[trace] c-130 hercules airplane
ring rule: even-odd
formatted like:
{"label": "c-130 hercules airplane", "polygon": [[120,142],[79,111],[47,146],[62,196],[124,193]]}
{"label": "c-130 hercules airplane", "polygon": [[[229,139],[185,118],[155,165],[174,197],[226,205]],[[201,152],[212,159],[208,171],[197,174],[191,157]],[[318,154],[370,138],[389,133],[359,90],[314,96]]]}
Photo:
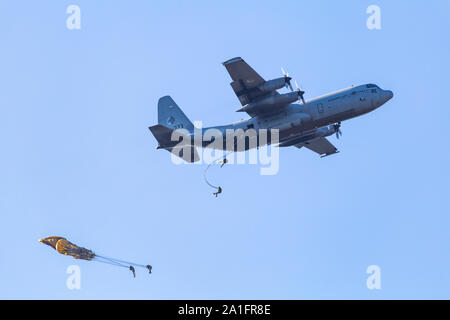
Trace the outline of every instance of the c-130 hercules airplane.
{"label": "c-130 hercules airplane", "polygon": [[[244,133],[251,129],[257,132],[263,129],[269,130],[278,129],[278,147],[294,146],[298,148],[304,147],[324,157],[340,152],[326,137],[335,134],[339,139],[341,122],[370,112],[380,107],[393,97],[393,91],[384,90],[374,84],[367,84],[350,87],[305,101],[304,94],[295,81],[297,89],[293,89],[291,83],[292,78],[283,70],[283,77],[266,81],[241,58],[237,57],[223,63],[232,78],[231,86],[238,98],[242,106],[237,112],[246,112],[251,118],[227,125],[204,128],[200,130],[202,136],[208,130],[213,129],[221,133],[222,141],[217,141],[214,137],[196,142],[195,134],[198,130],[169,95],[159,99],[158,106],[158,124],[149,128],[159,143],[158,149],[165,149],[188,162],[195,162],[199,160],[196,147],[211,148],[229,151],[241,151],[260,146],[259,133],[257,142],[253,147],[246,141],[243,150],[237,150],[236,136],[230,137],[237,130]],[[184,143],[184,147],[175,151],[175,146],[179,147],[180,137],[173,139],[173,133],[181,130]],[[289,88],[291,92],[280,94],[277,90],[284,87]],[[225,142],[229,137],[234,143],[229,144]]]}

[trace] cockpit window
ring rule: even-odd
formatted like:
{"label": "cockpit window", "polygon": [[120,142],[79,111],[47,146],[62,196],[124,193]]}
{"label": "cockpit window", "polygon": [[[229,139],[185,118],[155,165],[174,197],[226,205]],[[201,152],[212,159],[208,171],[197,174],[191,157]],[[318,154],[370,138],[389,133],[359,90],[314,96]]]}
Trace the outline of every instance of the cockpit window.
{"label": "cockpit window", "polygon": [[377,85],[373,84],[367,84],[366,87],[369,88],[378,88],[379,90],[379,87]]}

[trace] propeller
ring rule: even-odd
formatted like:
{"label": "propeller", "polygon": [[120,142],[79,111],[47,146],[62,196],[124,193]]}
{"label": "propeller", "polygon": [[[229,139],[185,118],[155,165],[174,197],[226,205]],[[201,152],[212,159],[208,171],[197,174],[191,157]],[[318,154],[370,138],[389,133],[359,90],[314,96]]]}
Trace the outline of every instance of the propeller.
{"label": "propeller", "polygon": [[282,68],[281,68],[283,75],[285,79],[285,84],[286,88],[288,88],[292,91],[294,91],[292,86],[291,83],[292,78],[288,76],[290,75]]}
{"label": "propeller", "polygon": [[341,122],[339,122],[333,125],[333,126],[336,133],[337,140],[338,138],[339,140],[340,136],[342,136],[342,131],[340,130],[341,124]]}
{"label": "propeller", "polygon": [[298,95],[301,99],[303,103],[303,105],[307,105],[306,104],[303,94],[304,96],[305,91],[302,91],[299,87],[297,81],[295,81],[296,88],[298,93]]}

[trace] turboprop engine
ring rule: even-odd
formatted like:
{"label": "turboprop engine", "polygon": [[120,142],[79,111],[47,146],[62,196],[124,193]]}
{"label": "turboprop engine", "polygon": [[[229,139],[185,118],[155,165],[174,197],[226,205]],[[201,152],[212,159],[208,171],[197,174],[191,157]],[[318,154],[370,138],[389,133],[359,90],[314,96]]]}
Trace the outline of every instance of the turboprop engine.
{"label": "turboprop engine", "polygon": [[340,123],[339,123],[332,125],[323,127],[315,130],[306,134],[294,137],[281,142],[278,147],[286,147],[295,145],[314,139],[322,137],[326,137],[336,133],[339,137],[340,133]]}
{"label": "turboprop engine", "polygon": [[297,101],[299,98],[299,93],[296,91],[288,93],[277,95],[272,95],[266,98],[259,101],[249,103],[236,112],[246,112],[250,114],[256,112],[254,111],[261,112],[272,112],[276,109]]}
{"label": "turboprop engine", "polygon": [[282,88],[291,84],[290,83],[291,78],[289,77],[282,77],[280,78],[279,78],[267,81],[263,84],[257,87],[260,90],[264,92],[271,92]]}

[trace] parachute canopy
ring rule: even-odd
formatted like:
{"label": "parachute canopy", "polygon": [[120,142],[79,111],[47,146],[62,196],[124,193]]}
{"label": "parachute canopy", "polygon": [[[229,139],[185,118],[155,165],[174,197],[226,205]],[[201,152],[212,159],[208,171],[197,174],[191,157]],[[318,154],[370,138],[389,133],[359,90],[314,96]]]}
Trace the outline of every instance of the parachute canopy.
{"label": "parachute canopy", "polygon": [[143,265],[108,257],[101,256],[88,249],[76,245],[72,243],[65,238],[57,236],[53,236],[45,238],[38,240],[42,243],[47,245],[51,247],[61,254],[71,256],[77,259],[100,262],[127,268],[132,271],[134,277],[135,275],[135,267],[139,267],[147,269],[151,273],[152,269],[152,265]]}
{"label": "parachute canopy", "polygon": [[66,239],[62,237],[53,236],[38,240],[39,241],[53,248],[61,254],[73,256],[75,259],[92,260],[96,256],[94,252],[90,250],[76,245],[70,242]]}

